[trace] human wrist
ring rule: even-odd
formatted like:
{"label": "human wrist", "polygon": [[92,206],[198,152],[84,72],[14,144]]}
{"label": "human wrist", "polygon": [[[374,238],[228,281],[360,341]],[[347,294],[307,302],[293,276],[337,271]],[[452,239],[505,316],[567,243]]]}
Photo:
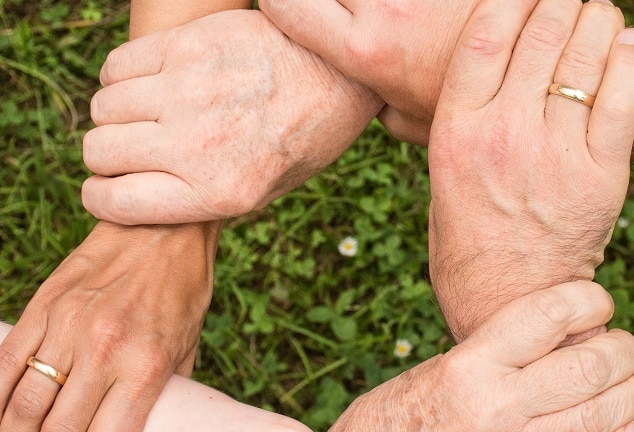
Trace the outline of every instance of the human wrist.
{"label": "human wrist", "polygon": [[430,213],[429,246],[429,270],[433,287],[448,325],[458,342],[468,336],[497,309],[514,299],[535,291],[570,281],[593,280],[598,254],[592,251],[586,253],[574,244],[559,244],[558,239],[551,239],[547,236],[536,236],[532,240],[526,233],[519,235],[514,228],[506,230],[501,222],[495,227],[479,222],[469,221],[465,214],[460,221],[449,223],[439,223],[433,201]]}
{"label": "human wrist", "polygon": [[[213,279],[213,264],[222,228],[223,221],[215,221],[202,223],[170,225],[148,225],[126,226],[104,221],[99,221],[84,243],[78,247],[75,254],[82,254],[88,261],[99,260],[101,256],[109,256],[126,251],[122,259],[129,261],[131,266],[136,261],[152,255],[158,250],[165,256],[174,262],[176,267],[193,275],[205,275],[207,289],[211,290]],[[125,249],[121,249],[121,245],[126,245]]]}

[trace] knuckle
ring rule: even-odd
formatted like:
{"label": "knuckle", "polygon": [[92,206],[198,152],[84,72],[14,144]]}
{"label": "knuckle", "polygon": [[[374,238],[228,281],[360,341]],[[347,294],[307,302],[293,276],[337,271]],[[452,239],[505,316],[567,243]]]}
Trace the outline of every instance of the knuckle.
{"label": "knuckle", "polygon": [[594,47],[579,43],[575,43],[568,46],[564,51],[560,60],[560,66],[582,72],[589,75],[593,76],[602,74],[604,61],[607,54],[603,55]]}
{"label": "knuckle", "polygon": [[587,12],[592,14],[599,20],[606,25],[611,21],[615,23],[620,24],[624,22],[624,17],[622,12],[619,8],[614,6],[610,4],[598,2],[591,2],[589,3],[585,3],[583,7]]}
{"label": "knuckle", "polygon": [[8,372],[12,371],[19,367],[23,369],[23,362],[19,360],[17,355],[12,350],[8,349],[2,349],[0,352],[0,374],[4,374]]}
{"label": "knuckle", "polygon": [[11,398],[9,409],[17,420],[31,424],[32,423],[37,422],[45,416],[48,410],[41,393],[30,388],[18,387],[14,392]]}
{"label": "knuckle", "polygon": [[102,208],[107,208],[109,216],[120,219],[125,219],[126,215],[130,216],[134,210],[134,207],[131,196],[128,188],[114,187],[110,187],[103,191],[104,195],[103,197],[104,201],[101,205]]}
{"label": "knuckle", "polygon": [[75,425],[73,418],[67,417],[69,418],[46,420],[41,429],[41,432],[80,432],[83,430],[76,423]]}
{"label": "knuckle", "polygon": [[99,361],[106,361],[110,358],[112,353],[123,344],[128,334],[128,328],[121,320],[99,317],[94,320],[90,328],[90,340],[92,341],[93,357]]}
{"label": "knuckle", "polygon": [[378,0],[375,6],[377,8],[379,16],[399,18],[405,17],[410,15],[410,8],[413,4],[412,2],[400,0]]}
{"label": "knuckle", "polygon": [[569,302],[558,293],[551,291],[543,291],[534,297],[535,306],[535,310],[539,312],[539,318],[544,321],[546,326],[551,327],[558,327],[565,323],[569,320],[572,313]]}
{"label": "knuckle", "polygon": [[142,372],[141,375],[141,381],[153,382],[157,376],[163,376],[171,374],[173,372],[172,364],[173,364],[166,350],[161,347],[158,343],[146,347],[139,366]]}
{"label": "knuckle", "polygon": [[601,118],[608,122],[610,127],[618,133],[622,133],[626,137],[630,134],[632,129],[634,129],[634,105],[625,94],[626,92],[612,93],[609,98],[603,98],[600,104],[597,103],[593,108]]}
{"label": "knuckle", "polygon": [[579,421],[584,432],[601,432],[606,430],[604,422],[602,420],[603,417],[600,413],[598,404],[595,399],[584,403],[580,406],[579,415]]}
{"label": "knuckle", "polygon": [[520,36],[520,41],[527,44],[530,48],[541,51],[547,51],[560,50],[568,41],[568,34],[564,26],[562,26],[559,20],[550,16],[537,16],[532,25],[526,27]]}
{"label": "knuckle", "polygon": [[495,57],[504,51],[508,43],[501,28],[491,16],[486,16],[478,19],[476,23],[466,31],[466,36],[461,44],[469,56],[475,58],[486,58]]}
{"label": "knuckle", "polygon": [[133,381],[128,389],[130,397],[134,400],[156,397],[168,378],[174,371],[173,363],[166,351],[157,345],[146,346],[141,355],[134,368],[136,370],[134,383]]}
{"label": "knuckle", "polygon": [[385,49],[380,41],[365,33],[362,37],[352,35],[344,39],[343,49],[351,63],[357,68],[363,68],[363,70],[376,72],[382,70],[386,58],[386,54],[390,51]]}
{"label": "knuckle", "polygon": [[611,375],[611,368],[605,353],[598,349],[586,349],[579,352],[577,357],[580,385],[589,390],[603,389],[609,382]]}
{"label": "knuckle", "polygon": [[100,71],[99,79],[102,86],[106,86],[116,81],[116,77],[114,71],[122,69],[125,57],[121,54],[123,54],[122,46],[113,50],[109,52],[103,65]]}

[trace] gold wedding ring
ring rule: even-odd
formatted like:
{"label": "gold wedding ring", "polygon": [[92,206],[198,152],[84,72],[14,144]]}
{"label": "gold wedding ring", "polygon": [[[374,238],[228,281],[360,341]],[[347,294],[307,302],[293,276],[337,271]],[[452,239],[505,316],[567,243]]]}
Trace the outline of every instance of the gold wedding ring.
{"label": "gold wedding ring", "polygon": [[585,92],[581,90],[577,89],[558,83],[554,83],[549,86],[548,93],[551,94],[562,96],[569,99],[583,104],[591,108],[593,107],[596,97]]}
{"label": "gold wedding ring", "polygon": [[67,376],[62,373],[53,367],[39,360],[33,356],[32,356],[27,359],[26,364],[31,367],[40,372],[52,380],[63,386],[67,380]]}

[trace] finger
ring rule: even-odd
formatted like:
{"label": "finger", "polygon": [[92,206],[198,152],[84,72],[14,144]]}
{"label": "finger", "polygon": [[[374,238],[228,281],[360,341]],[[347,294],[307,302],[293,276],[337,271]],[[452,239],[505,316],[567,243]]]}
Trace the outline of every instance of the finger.
{"label": "finger", "polygon": [[[584,91],[589,94],[596,95],[602,81],[612,43],[620,30],[624,28],[624,20],[620,10],[605,0],[593,0],[583,6],[576,29],[564,50],[554,75],[553,82]],[[545,112],[546,118],[555,128],[576,134],[579,143],[586,143],[587,126],[591,111],[590,107],[558,95],[549,94]],[[545,82],[539,90],[545,90],[551,83]],[[580,127],[571,129],[571,125],[579,125]]]}
{"label": "finger", "polygon": [[613,387],[588,401],[568,409],[553,414],[532,419],[525,428],[525,432],[538,432],[554,430],[587,431],[614,431],[634,419],[634,377],[625,382]]}
{"label": "finger", "polygon": [[198,348],[197,343],[185,357],[181,363],[176,366],[175,373],[184,377],[191,378],[196,359]]}
{"label": "finger", "polygon": [[12,329],[4,340],[0,346],[0,414],[2,414],[8,405],[12,392],[26,371],[27,369],[26,360],[36,352],[40,346],[46,332],[45,319],[32,320],[30,311],[34,310],[36,302],[32,302],[26,309],[22,317]]}
{"label": "finger", "polygon": [[503,81],[515,43],[537,1],[533,0],[483,0],[478,4],[461,35],[449,65],[441,97],[446,105],[453,110],[462,108],[468,110],[478,109],[489,103],[497,93]]}
{"label": "finger", "polygon": [[[634,336],[624,331],[614,330],[595,337],[577,345],[557,350],[545,357],[527,366],[517,374],[526,413],[532,418],[572,407],[588,400],[634,375]],[[538,382],[549,383],[547,387],[533,385]]]}
{"label": "finger", "polygon": [[127,225],[148,224],[164,224],[198,222],[212,219],[206,211],[193,204],[199,201],[188,184],[172,174],[161,172],[147,172],[124,175],[120,177],[112,178],[97,176],[89,177],[84,183],[82,189],[82,200],[85,208],[99,219]]}
{"label": "finger", "polygon": [[513,301],[497,312],[467,340],[495,363],[517,368],[525,366],[551,352],[569,335],[583,332],[605,324],[612,316],[614,305],[610,296],[600,285],[591,282],[579,281],[564,284],[531,293]]}
{"label": "finger", "polygon": [[161,85],[157,76],[131,79],[117,83],[99,90],[93,97],[91,103],[91,117],[96,126],[115,123],[129,123],[143,121],[155,121],[159,119],[162,109],[166,102],[162,97]]}
{"label": "finger", "polygon": [[67,382],[58,396],[44,423],[44,429],[52,431],[63,430],[84,431],[88,429],[99,406],[112,384],[110,376],[101,364],[96,368],[93,363],[80,358],[76,362]]}
{"label": "finger", "polygon": [[293,40],[319,55],[327,61],[342,71],[345,75],[354,76],[355,71],[350,66],[342,54],[342,49],[346,44],[346,40],[351,30],[353,15],[346,7],[339,2],[332,0],[324,0],[319,2],[279,0],[266,0],[259,2],[259,7],[273,23]]}
{"label": "finger", "polygon": [[158,74],[162,69],[165,58],[167,37],[165,32],[157,32],[130,42],[126,42],[109,53],[104,64],[101,69],[100,74],[100,81],[103,86],[108,86],[118,82],[140,77]]}
{"label": "finger", "polygon": [[[43,373],[33,367],[29,367],[26,371],[15,389],[7,407],[0,426],[0,432],[32,432],[39,431],[62,386]],[[46,340],[35,356],[42,363],[49,366],[67,376],[70,362],[62,356],[63,351],[54,352],[46,349]]]}
{"label": "finger", "polygon": [[164,154],[166,134],[163,127],[159,123],[146,121],[131,123],[123,125],[117,124],[104,125],[91,130],[85,134],[83,142],[83,156],[86,167],[96,174],[104,176],[116,176],[124,174],[151,171],[167,171],[171,168],[168,159]]}
{"label": "finger", "polygon": [[[513,53],[502,89],[501,98],[520,96],[528,101],[541,100],[545,106],[547,94],[545,90],[551,84],[561,56],[564,49],[574,31],[582,6],[581,0],[540,0],[521,32]],[[517,95],[519,89],[521,89],[521,94]],[[504,92],[508,89],[510,95]]]}
{"label": "finger", "polygon": [[126,370],[127,376],[120,377],[114,383],[101,403],[98,410],[93,419],[89,431],[110,432],[134,432],[142,430],[152,408],[173,372],[161,368],[162,361],[158,358],[154,359],[147,358],[140,361],[136,358],[137,365]]}
{"label": "finger", "polygon": [[589,121],[587,140],[590,153],[595,161],[604,168],[613,170],[615,174],[619,172],[626,178],[629,174],[629,160],[634,140],[634,81],[631,74],[634,69],[634,29],[630,28],[620,32],[612,46],[604,76]]}
{"label": "finger", "polygon": [[[90,432],[134,432],[141,431],[148,417],[152,407],[160,392],[135,390],[128,389],[120,385],[115,384],[110,390],[105,398],[102,402],[88,430]],[[129,397],[128,394],[136,395],[140,397]]]}
{"label": "finger", "polygon": [[424,146],[428,146],[432,119],[418,119],[401,112],[390,106],[386,105],[377,116],[377,117],[394,138],[413,144]]}

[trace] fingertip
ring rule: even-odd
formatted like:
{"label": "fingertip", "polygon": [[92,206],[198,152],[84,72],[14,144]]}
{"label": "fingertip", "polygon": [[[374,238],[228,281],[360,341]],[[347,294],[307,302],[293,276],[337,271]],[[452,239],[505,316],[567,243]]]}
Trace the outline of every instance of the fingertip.
{"label": "fingertip", "polygon": [[95,175],[87,178],[83,183],[81,190],[81,197],[84,208],[97,219],[124,225],[130,225],[126,219],[119,217],[118,213],[111,211],[113,199],[112,194],[107,184],[110,179],[99,175]]}
{"label": "fingertip", "polygon": [[628,45],[634,45],[634,28],[630,27],[625,29],[620,32],[616,39],[619,44]]}
{"label": "fingertip", "polygon": [[424,147],[428,146],[431,127],[431,120],[421,119],[412,117],[405,114],[388,105],[386,105],[377,116],[377,117],[386,129],[395,139]]}
{"label": "fingertip", "polygon": [[596,325],[586,328],[582,328],[581,331],[585,331],[605,324],[612,318],[614,311],[614,302],[610,294],[599,284],[595,282],[586,280],[579,280],[555,285],[548,290],[559,292],[563,299],[573,307],[576,318],[591,315]]}

